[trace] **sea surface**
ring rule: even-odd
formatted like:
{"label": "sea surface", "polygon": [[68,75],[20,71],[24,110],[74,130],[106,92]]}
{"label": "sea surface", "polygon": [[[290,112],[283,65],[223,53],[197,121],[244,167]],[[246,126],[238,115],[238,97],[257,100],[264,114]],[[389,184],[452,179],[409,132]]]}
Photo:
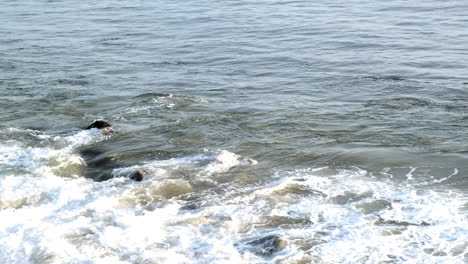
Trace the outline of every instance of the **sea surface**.
{"label": "sea surface", "polygon": [[[380,263],[468,263],[468,1],[288,0],[170,0],[141,1],[0,0],[0,264],[43,264],[270,263]],[[112,124],[112,130],[84,129],[93,121],[103,119]],[[142,181],[131,180],[136,170],[146,173]]]}

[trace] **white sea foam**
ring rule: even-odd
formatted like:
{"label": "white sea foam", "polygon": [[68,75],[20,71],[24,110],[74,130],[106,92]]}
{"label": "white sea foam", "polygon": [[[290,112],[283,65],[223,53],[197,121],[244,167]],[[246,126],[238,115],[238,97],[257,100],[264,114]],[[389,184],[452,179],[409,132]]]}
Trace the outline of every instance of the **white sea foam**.
{"label": "white sea foam", "polygon": [[[106,139],[110,135],[105,135],[96,129],[92,129],[65,136],[57,136],[53,137],[46,135],[41,135],[35,142],[24,143],[13,139],[5,144],[0,144],[0,166],[25,172],[34,175],[40,175],[49,173],[61,176],[77,177],[79,173],[79,168],[85,166],[84,160],[77,154],[73,152],[77,147]],[[46,139],[48,144],[43,143]]]}
{"label": "white sea foam", "polygon": [[[371,177],[368,171],[357,168],[338,169],[322,168],[274,171],[269,179],[245,185],[233,182],[219,187],[216,192],[197,184],[196,178],[211,179],[215,184],[218,176],[239,167],[252,166],[257,162],[225,150],[159,161],[151,161],[132,167],[114,169],[115,177],[105,182],[96,182],[80,177],[63,177],[54,168],[77,162],[74,148],[104,139],[98,131],[85,131],[54,139],[48,147],[28,147],[15,142],[4,143],[0,149],[0,167],[21,167],[21,172],[3,172],[0,177],[0,263],[277,263],[464,263],[468,255],[468,225],[466,212],[461,208],[467,203],[467,197],[454,191],[445,193],[420,189],[411,185],[380,181]],[[141,182],[133,182],[125,176],[138,169],[145,169],[149,175]],[[262,248],[261,239],[282,241],[282,246]]]}
{"label": "white sea foam", "polygon": [[209,164],[204,167],[202,174],[206,175],[210,175],[218,173],[222,173],[227,171],[234,167],[239,166],[243,166],[251,164],[254,165],[258,162],[251,159],[242,159],[242,157],[234,153],[224,150],[217,154],[214,158]]}
{"label": "white sea foam", "polygon": [[160,160],[147,162],[141,165],[137,165],[130,167],[114,169],[112,173],[116,177],[129,175],[137,170],[144,170],[151,175],[157,175],[161,176],[170,174],[170,171],[184,169],[192,169],[194,176],[199,177],[206,178],[216,174],[224,173],[237,166],[248,166],[257,164],[256,160],[244,158],[234,153],[225,150],[221,150],[209,155],[197,155],[166,160]]}

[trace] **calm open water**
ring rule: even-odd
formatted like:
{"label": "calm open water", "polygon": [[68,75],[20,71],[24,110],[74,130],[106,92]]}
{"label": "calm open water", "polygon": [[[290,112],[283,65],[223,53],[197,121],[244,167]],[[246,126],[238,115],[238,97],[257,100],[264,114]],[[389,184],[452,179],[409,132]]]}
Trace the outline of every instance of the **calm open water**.
{"label": "calm open water", "polygon": [[[392,263],[468,263],[468,3],[464,1],[323,1],[236,0],[204,1],[135,1],[3,0],[0,4],[0,263]],[[113,124],[114,133],[83,129],[96,119],[104,119]],[[147,172],[140,183],[129,178],[137,169]]]}

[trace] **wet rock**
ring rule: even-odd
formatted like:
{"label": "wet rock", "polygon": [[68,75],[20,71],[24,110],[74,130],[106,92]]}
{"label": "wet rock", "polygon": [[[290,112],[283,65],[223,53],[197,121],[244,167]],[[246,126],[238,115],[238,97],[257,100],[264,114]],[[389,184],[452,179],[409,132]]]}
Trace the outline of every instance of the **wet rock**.
{"label": "wet rock", "polygon": [[427,226],[431,225],[431,224],[425,221],[419,221],[415,223],[411,222],[404,221],[394,220],[383,219],[383,218],[379,216],[379,220],[378,218],[374,223],[376,225],[384,225],[403,226],[405,227],[410,226]]}
{"label": "wet rock", "polygon": [[277,235],[269,235],[262,238],[254,240],[248,243],[247,244],[255,247],[254,252],[255,253],[262,256],[270,256],[275,253],[281,250],[287,246],[287,241],[283,239],[282,239]]}
{"label": "wet rock", "polygon": [[107,128],[112,126],[107,122],[103,120],[97,120],[95,121],[86,128],[88,130],[93,128],[102,129]]}
{"label": "wet rock", "polygon": [[144,178],[144,174],[145,176],[146,172],[142,170],[139,170],[135,172],[130,176],[130,179],[137,181],[142,181]]}

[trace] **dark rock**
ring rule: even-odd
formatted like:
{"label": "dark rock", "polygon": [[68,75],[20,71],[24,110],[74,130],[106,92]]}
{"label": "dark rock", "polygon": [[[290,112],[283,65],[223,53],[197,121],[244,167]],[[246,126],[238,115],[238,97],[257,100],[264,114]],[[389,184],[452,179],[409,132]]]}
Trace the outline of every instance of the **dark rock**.
{"label": "dark rock", "polygon": [[103,120],[98,120],[94,122],[85,129],[89,129],[87,130],[94,128],[101,129],[109,127],[111,127],[111,125],[107,122]]}
{"label": "dark rock", "polygon": [[142,181],[144,178],[144,176],[146,172],[142,170],[139,170],[135,172],[130,176],[130,179],[137,181]]}
{"label": "dark rock", "polygon": [[275,235],[269,235],[262,238],[251,241],[251,242],[247,243],[248,245],[255,246],[255,248],[254,252],[259,255],[264,256],[270,256],[275,253],[286,247],[287,243],[286,240],[280,238],[279,236]]}

